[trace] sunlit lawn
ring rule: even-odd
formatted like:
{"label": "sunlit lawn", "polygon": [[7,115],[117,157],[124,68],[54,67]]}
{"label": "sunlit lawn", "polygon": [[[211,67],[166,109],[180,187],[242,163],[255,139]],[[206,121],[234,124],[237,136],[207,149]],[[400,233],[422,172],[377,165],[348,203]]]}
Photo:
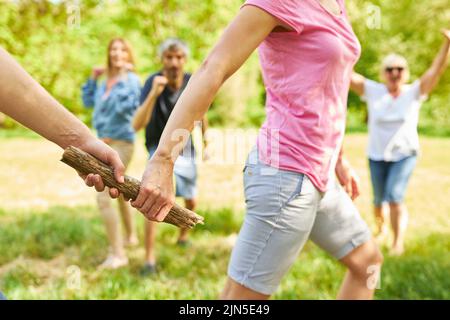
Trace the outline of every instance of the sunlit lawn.
{"label": "sunlit lawn", "polygon": [[[247,150],[251,147],[250,139],[232,139],[225,143],[220,140],[222,132],[216,131],[216,140],[212,142],[211,161],[199,165],[199,213],[206,217],[206,224],[195,229],[192,235],[193,245],[186,249],[175,246],[176,229],[168,225],[160,225],[158,237],[158,258],[161,272],[154,276],[143,279],[139,274],[144,252],[142,246],[129,249],[130,266],[116,271],[97,271],[96,266],[105,258],[108,246],[103,225],[95,204],[95,192],[85,187],[73,170],[60,162],[61,150],[40,138],[20,137],[1,137],[0,143],[0,289],[11,299],[215,299],[224,284],[231,246],[230,235],[237,232],[243,218],[242,167]],[[380,289],[376,292],[379,299],[450,299],[449,215],[450,207],[450,139],[423,137],[421,141],[423,153],[410,184],[407,202],[411,215],[406,254],[398,258],[386,254]],[[344,269],[314,245],[309,242],[273,298],[278,299],[330,299],[335,297]],[[363,193],[356,203],[365,219],[373,226],[371,211],[371,193],[365,156],[366,136],[359,134],[346,137],[346,152],[361,178]],[[146,155],[140,139],[129,173],[139,178],[145,164]],[[136,212],[141,242],[143,238],[143,218]],[[236,150],[229,149],[230,141],[236,141]],[[228,158],[217,163],[222,151]]]}

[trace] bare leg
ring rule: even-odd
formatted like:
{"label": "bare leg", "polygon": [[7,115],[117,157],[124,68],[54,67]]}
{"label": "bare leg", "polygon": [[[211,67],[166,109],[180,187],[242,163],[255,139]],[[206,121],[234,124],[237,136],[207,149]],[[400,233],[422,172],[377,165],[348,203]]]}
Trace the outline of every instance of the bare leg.
{"label": "bare leg", "polygon": [[224,289],[221,294],[219,299],[224,300],[266,300],[271,296],[262,294],[245,287],[228,277],[227,282]]}
{"label": "bare leg", "polygon": [[107,235],[110,245],[112,249],[112,253],[117,256],[124,256],[124,251],[122,242],[122,238],[120,232],[120,228],[118,216],[111,204],[111,200],[109,196],[108,191],[105,191],[97,194],[97,200],[101,214],[105,224],[106,228]]}
{"label": "bare leg", "polygon": [[138,243],[136,228],[133,216],[132,211],[128,202],[125,201],[122,195],[118,198],[119,209],[121,216],[125,229],[125,244],[128,245],[137,245]]}
{"label": "bare leg", "polygon": [[[190,229],[185,228],[181,228],[180,230],[180,234],[178,239],[178,243],[182,242],[186,242],[188,240],[189,230]],[[195,211],[196,203],[196,199],[194,198],[192,199],[184,199],[185,205],[186,208],[193,211],[194,209]]]}
{"label": "bare leg", "polygon": [[371,240],[357,248],[340,260],[348,269],[338,294],[337,299],[359,299],[364,300],[372,299],[377,285],[381,268],[383,257],[374,240]]}
{"label": "bare leg", "polygon": [[[383,258],[382,255],[374,241],[372,240],[355,249],[340,261],[348,267],[348,271],[344,279],[337,298],[340,299],[372,299],[378,280]],[[241,285],[230,278],[228,278],[224,289],[220,296],[220,299],[227,300],[243,299],[256,300],[262,300],[267,299],[271,296],[259,293]]]}
{"label": "bare leg", "polygon": [[387,218],[386,220],[387,215],[385,210],[386,208],[382,205],[378,206],[375,206],[374,209],[375,220],[377,229],[375,234],[377,238],[381,240],[382,239],[388,234],[388,230],[386,222]]}
{"label": "bare leg", "polygon": [[156,235],[156,231],[157,223],[153,221],[145,220],[145,262],[146,264],[155,265],[156,261],[155,246]]}
{"label": "bare leg", "polygon": [[101,214],[105,224],[106,230],[107,235],[112,252],[108,256],[104,262],[98,267],[101,269],[115,269],[124,266],[128,264],[128,259],[125,253],[123,246],[122,237],[120,231],[119,217],[117,213],[112,206],[108,191],[101,192],[103,193],[98,193],[97,200]]}
{"label": "bare leg", "polygon": [[393,245],[392,243],[391,253],[397,255],[401,255],[404,250],[404,238],[408,222],[408,213],[405,205],[401,203],[389,203],[390,208],[391,224],[393,230],[394,236]]}

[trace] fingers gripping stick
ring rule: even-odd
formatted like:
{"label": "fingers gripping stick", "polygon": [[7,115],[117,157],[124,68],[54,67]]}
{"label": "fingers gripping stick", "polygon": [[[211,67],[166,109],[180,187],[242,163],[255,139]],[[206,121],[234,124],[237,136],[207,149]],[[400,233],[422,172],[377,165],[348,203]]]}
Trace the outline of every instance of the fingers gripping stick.
{"label": "fingers gripping stick", "polygon": [[[140,181],[132,177],[125,176],[125,183],[119,183],[114,179],[113,169],[91,155],[75,147],[71,146],[65,149],[61,161],[65,163],[83,174],[98,174],[102,178],[105,185],[111,188],[116,188],[128,199],[135,200],[139,192],[140,186]],[[163,222],[175,225],[181,228],[192,228],[197,224],[203,224],[204,218],[191,211],[176,204],[175,203],[166,217]]]}

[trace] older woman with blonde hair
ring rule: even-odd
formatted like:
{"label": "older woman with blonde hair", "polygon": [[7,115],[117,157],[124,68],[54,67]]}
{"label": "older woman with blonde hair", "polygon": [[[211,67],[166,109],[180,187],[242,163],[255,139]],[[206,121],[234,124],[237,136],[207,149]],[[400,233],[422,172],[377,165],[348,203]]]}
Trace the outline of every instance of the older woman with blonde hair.
{"label": "older woman with blonde hair", "polygon": [[394,236],[391,253],[399,255],[404,252],[404,238],[408,220],[408,213],[404,202],[404,198],[408,182],[415,166],[419,149],[419,141],[417,129],[421,104],[437,84],[446,67],[450,53],[450,30],[443,30],[444,43],[430,68],[417,80],[411,84],[407,84],[410,76],[407,60],[398,54],[391,54],[385,57],[382,63],[381,76],[383,83],[379,83],[365,78],[354,72],[351,79],[351,89],[367,102],[369,119],[368,123],[369,133],[368,155],[374,198],[374,210],[378,231],[378,237],[383,238],[387,235],[386,214],[383,209],[383,203],[389,203],[390,218]]}
{"label": "older woman with blonde hair", "polygon": [[[83,102],[86,107],[94,107],[93,125],[97,131],[98,137],[117,151],[125,166],[129,164],[134,148],[135,132],[131,124],[134,113],[139,105],[140,91],[140,81],[137,75],[133,72],[134,62],[131,48],[127,41],[121,38],[114,38],[109,43],[107,53],[107,67],[94,67],[91,76],[84,85],[82,89]],[[121,196],[118,200],[119,207],[126,233],[125,241],[122,240],[118,215],[113,208],[107,192],[102,192],[97,195],[97,202],[106,226],[107,235],[111,246],[111,252],[101,266],[102,268],[113,269],[129,264],[123,248],[124,244],[134,245],[138,242],[136,232],[129,205]],[[106,74],[106,79],[101,84],[97,84],[97,80],[102,74]]]}

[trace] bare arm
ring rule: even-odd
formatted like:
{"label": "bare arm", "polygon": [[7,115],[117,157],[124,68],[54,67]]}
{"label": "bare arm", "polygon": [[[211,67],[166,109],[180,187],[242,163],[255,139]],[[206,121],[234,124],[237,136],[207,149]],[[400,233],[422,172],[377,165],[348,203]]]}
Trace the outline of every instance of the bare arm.
{"label": "bare arm", "polygon": [[364,95],[364,87],[365,77],[355,72],[353,72],[351,76],[351,78],[350,89],[355,92],[358,96],[360,96]]}
{"label": "bare arm", "polygon": [[71,145],[75,145],[91,136],[90,130],[66,109],[59,104],[54,98],[49,95],[45,89],[41,86],[4,50],[0,48],[0,68],[2,71],[0,74],[0,111],[4,113],[63,148]]}
{"label": "bare arm", "polygon": [[116,179],[120,182],[123,182],[124,167],[116,152],[94,137],[91,133],[88,127],[61,105],[20,66],[6,51],[0,48],[0,84],[0,111],[11,117],[59,146],[65,148],[71,145],[76,146],[93,155],[111,165],[115,168]]}
{"label": "bare arm", "polygon": [[164,89],[164,88],[167,83],[167,79],[163,76],[155,76],[152,83],[152,88],[149,93],[142,105],[138,109],[133,119],[133,124],[132,122],[133,127],[136,132],[145,127],[146,127],[150,120],[153,112],[156,101]]}
{"label": "bare arm", "polygon": [[132,123],[133,127],[136,132],[143,128],[147,125],[150,120],[155,104],[157,97],[157,96],[151,93],[150,92],[143,104],[137,110]]}
{"label": "bare arm", "polygon": [[282,24],[274,17],[262,10],[252,6],[245,6],[227,28],[219,41],[199,69],[191,78],[186,88],[177,103],[166,125],[157,150],[148,164],[143,176],[140,192],[136,200],[131,205],[140,210],[148,219],[162,221],[172,206],[174,201],[172,175],[174,162],[182,148],[178,140],[172,139],[172,135],[181,129],[187,132],[193,130],[194,122],[202,120],[214,97],[224,81],[234,73],[248,58],[257,47],[270,33],[276,27]]}
{"label": "bare arm", "polygon": [[441,48],[439,52],[435,58],[431,66],[424,74],[420,79],[420,91],[422,95],[428,95],[435,87],[438,83],[440,78],[447,66],[450,54],[450,30],[442,30],[445,37],[444,43]]}
{"label": "bare arm", "polygon": [[346,192],[348,193],[352,200],[356,199],[360,194],[360,181],[358,176],[351,166],[349,162],[344,155],[343,149],[344,147],[342,146],[340,151],[336,165],[335,172],[339,182],[343,187]]}
{"label": "bare arm", "polygon": [[175,130],[184,129],[191,131],[195,121],[200,121],[203,117],[212,102],[214,97],[221,86],[248,58],[257,47],[279,23],[277,19],[260,9],[250,6],[245,6],[231,24],[227,28],[219,41],[200,68],[192,77],[176,105],[164,130],[157,150],[156,155],[164,159],[169,159],[174,148],[178,142],[172,139],[172,134]]}

